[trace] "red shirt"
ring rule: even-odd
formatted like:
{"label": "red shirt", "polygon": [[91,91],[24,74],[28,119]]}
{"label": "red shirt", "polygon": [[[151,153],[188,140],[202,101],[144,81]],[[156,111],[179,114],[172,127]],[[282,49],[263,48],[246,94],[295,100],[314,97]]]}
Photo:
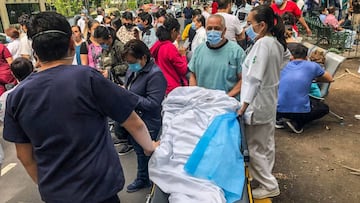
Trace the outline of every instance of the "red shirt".
{"label": "red shirt", "polygon": [[186,77],[187,71],[187,61],[186,56],[181,56],[179,52],[173,43],[168,40],[164,41],[158,41],[151,47],[150,51],[152,56],[155,60],[155,63],[159,66],[163,73],[167,81],[166,95],[170,92],[177,87],[182,86],[187,86],[188,84]]}
{"label": "red shirt", "polygon": [[0,95],[1,95],[6,91],[5,86],[5,84],[7,84],[11,83],[16,84],[16,80],[11,73],[10,67],[6,60],[6,58],[12,57],[12,56],[7,47],[2,44],[0,44]]}
{"label": "red shirt", "polygon": [[[274,3],[271,6],[272,10],[273,8],[274,13],[278,14],[281,17],[285,12],[289,12],[293,14],[296,18],[300,18],[302,14],[302,11],[300,10],[295,2],[288,0],[287,2],[286,0],[286,5],[284,9],[280,10],[278,6]],[[294,28],[297,33],[298,31],[298,29],[296,25],[292,27]]]}
{"label": "red shirt", "polygon": [[216,14],[218,10],[218,3],[217,2],[213,2],[212,5],[212,12],[210,13],[215,14]]}

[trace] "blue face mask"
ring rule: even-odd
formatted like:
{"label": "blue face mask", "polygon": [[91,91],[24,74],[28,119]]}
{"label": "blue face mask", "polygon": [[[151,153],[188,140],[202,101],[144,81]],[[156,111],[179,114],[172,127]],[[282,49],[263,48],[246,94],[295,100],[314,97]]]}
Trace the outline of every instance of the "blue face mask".
{"label": "blue face mask", "polygon": [[129,65],[129,69],[133,72],[137,72],[141,70],[142,68],[139,62],[136,63],[128,64]]}
{"label": "blue face mask", "polygon": [[140,23],[137,25],[140,30],[143,31],[145,27]]}
{"label": "blue face mask", "polygon": [[6,36],[6,42],[9,43],[13,41],[9,36]]}
{"label": "blue face mask", "polygon": [[196,30],[196,27],[194,22],[192,22],[191,27],[193,30]]}
{"label": "blue face mask", "polygon": [[221,31],[213,30],[209,30],[211,31],[207,31],[207,40],[211,46],[219,44],[221,42],[222,38],[221,35],[222,37],[222,33]]}
{"label": "blue face mask", "polygon": [[253,29],[252,25],[250,25],[245,31],[247,36],[251,39],[251,41],[255,42],[255,40],[258,35]]}
{"label": "blue face mask", "polygon": [[100,45],[102,49],[107,50],[109,49],[109,45],[105,44],[102,44]]}

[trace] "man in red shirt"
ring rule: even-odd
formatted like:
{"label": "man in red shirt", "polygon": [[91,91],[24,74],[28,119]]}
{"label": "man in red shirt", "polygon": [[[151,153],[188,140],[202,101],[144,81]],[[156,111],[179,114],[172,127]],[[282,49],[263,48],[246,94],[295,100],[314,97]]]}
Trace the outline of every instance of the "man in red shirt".
{"label": "man in red shirt", "polygon": [[214,0],[212,4],[212,9],[211,13],[214,14],[216,14],[218,9],[218,4],[217,0]]}
{"label": "man in red shirt", "polygon": [[[274,12],[280,16],[282,16],[285,12],[289,12],[293,14],[305,29],[309,37],[311,35],[311,31],[307,24],[302,16],[302,12],[298,7],[296,3],[290,0],[275,0],[274,3],[271,4],[271,8],[272,8]],[[295,27],[293,27],[296,32],[298,32],[298,29],[296,25],[293,26]]]}

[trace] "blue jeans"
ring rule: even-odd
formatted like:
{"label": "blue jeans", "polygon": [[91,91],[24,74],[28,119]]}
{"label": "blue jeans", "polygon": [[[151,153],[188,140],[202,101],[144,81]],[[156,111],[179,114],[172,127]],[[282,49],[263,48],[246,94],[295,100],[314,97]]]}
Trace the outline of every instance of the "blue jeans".
{"label": "blue jeans", "polygon": [[[137,165],[138,163],[137,172],[137,179],[143,180],[146,183],[150,183],[148,171],[148,164],[150,157],[145,155],[143,150],[141,146],[135,141],[133,137],[129,136],[130,138],[131,143],[132,143],[137,156]],[[149,130],[150,134],[152,140],[155,140],[157,138],[159,131],[160,130],[157,130],[153,131]]]}

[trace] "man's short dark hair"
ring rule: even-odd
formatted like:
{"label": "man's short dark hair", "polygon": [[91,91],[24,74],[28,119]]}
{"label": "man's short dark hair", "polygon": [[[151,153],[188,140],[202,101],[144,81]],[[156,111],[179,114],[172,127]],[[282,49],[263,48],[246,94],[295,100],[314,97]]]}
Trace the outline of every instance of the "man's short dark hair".
{"label": "man's short dark hair", "polygon": [[300,43],[296,45],[292,52],[293,57],[296,59],[306,59],[308,52],[308,48],[302,44],[301,45]]}
{"label": "man's short dark hair", "polygon": [[16,59],[15,59],[10,66],[10,68],[13,74],[17,80],[21,81],[25,79],[26,77],[32,73],[34,69],[33,65],[31,61],[25,58],[21,57],[20,57]]}
{"label": "man's short dark hair", "polygon": [[97,15],[102,15],[104,11],[104,9],[100,7],[98,7],[97,10]]}
{"label": "man's short dark hair", "polygon": [[27,34],[30,39],[32,39],[32,46],[38,58],[42,61],[52,61],[61,59],[67,56],[71,39],[72,33],[70,25],[64,16],[55,12],[42,12],[30,18],[30,25]]}
{"label": "man's short dark hair", "polygon": [[231,0],[218,0],[218,9],[226,9],[231,2]]}
{"label": "man's short dark hair", "polygon": [[133,16],[132,12],[126,11],[122,14],[122,18],[128,20],[133,20]]}

